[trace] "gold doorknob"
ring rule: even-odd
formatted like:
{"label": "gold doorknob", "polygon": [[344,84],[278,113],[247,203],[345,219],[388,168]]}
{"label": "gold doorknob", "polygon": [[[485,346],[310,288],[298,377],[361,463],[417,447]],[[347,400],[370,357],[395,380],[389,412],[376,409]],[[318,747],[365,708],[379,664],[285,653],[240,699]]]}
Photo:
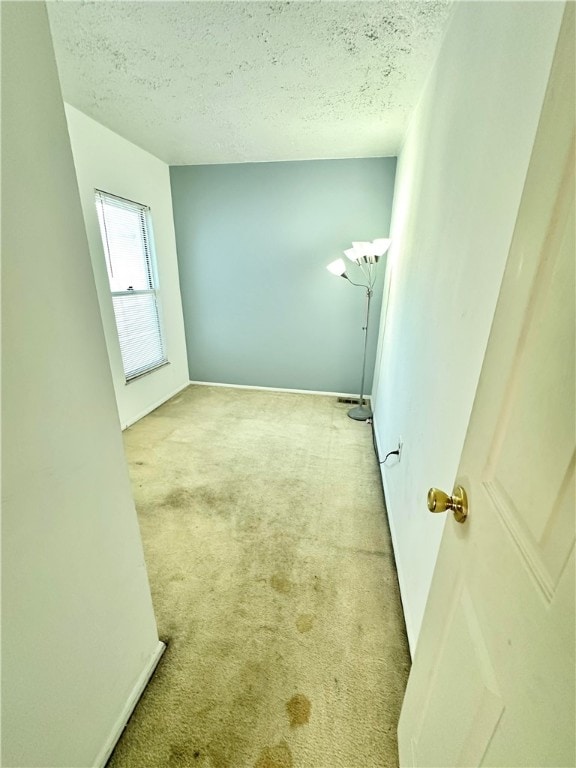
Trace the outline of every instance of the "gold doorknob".
{"label": "gold doorknob", "polygon": [[435,513],[443,512],[447,510],[453,510],[455,520],[460,523],[464,523],[468,515],[468,503],[466,491],[461,485],[455,485],[452,496],[436,488],[430,488],[428,492],[427,502],[429,511]]}

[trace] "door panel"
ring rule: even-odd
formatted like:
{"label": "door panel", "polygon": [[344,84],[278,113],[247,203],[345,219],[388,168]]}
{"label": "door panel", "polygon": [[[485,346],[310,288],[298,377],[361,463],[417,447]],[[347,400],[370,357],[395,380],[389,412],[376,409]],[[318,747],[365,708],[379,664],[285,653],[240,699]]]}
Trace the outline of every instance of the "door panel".
{"label": "door panel", "polygon": [[[440,642],[437,653],[436,672],[430,686],[430,692],[421,711],[415,734],[412,738],[412,762],[413,766],[439,765],[478,765],[503,711],[503,702],[479,623],[468,590],[460,586],[453,590],[452,604],[445,634]],[[443,688],[440,681],[448,675],[454,664],[467,669],[467,676],[454,681],[450,689]],[[434,710],[441,712],[446,726],[443,738],[439,738]]]}
{"label": "door panel", "polygon": [[[542,247],[542,268],[536,275],[522,330],[520,347],[504,390],[504,403],[497,420],[497,427],[484,480],[486,489],[546,598],[550,600],[573,544],[573,531],[569,513],[569,488],[574,486],[574,424],[566,410],[575,390],[573,355],[575,342],[573,308],[574,266],[574,209],[567,211],[554,210],[552,216],[559,220]],[[568,203],[573,193],[562,197],[561,203]]]}

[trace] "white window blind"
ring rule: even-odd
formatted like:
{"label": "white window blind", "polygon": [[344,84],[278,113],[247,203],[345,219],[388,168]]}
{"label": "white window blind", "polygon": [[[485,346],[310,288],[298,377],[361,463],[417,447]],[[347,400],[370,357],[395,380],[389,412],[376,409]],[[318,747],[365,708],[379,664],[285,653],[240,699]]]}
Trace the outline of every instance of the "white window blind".
{"label": "white window blind", "polygon": [[167,363],[160,319],[153,253],[149,228],[149,207],[96,190],[96,203],[110,286],[125,376],[128,381]]}

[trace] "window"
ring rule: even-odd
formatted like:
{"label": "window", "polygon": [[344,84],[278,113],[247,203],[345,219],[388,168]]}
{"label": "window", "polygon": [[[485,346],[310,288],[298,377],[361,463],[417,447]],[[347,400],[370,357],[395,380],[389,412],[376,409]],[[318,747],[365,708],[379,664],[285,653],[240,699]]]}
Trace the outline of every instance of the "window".
{"label": "window", "polygon": [[111,292],[125,376],[128,382],[166,363],[166,357],[158,304],[158,296],[148,207],[101,191],[96,190],[96,203]]}

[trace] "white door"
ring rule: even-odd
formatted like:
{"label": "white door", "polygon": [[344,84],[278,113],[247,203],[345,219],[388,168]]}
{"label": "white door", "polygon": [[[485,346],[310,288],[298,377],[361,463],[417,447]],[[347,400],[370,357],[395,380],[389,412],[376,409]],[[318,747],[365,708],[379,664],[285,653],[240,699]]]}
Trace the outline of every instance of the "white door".
{"label": "white door", "polygon": [[[574,4],[568,2],[531,160],[509,257],[457,479],[468,493],[469,517],[462,525],[451,518],[446,526],[399,724],[400,765],[440,768],[474,766],[575,766],[574,544],[575,538],[575,389],[574,52]],[[490,222],[486,222],[486,248],[490,248]]]}

